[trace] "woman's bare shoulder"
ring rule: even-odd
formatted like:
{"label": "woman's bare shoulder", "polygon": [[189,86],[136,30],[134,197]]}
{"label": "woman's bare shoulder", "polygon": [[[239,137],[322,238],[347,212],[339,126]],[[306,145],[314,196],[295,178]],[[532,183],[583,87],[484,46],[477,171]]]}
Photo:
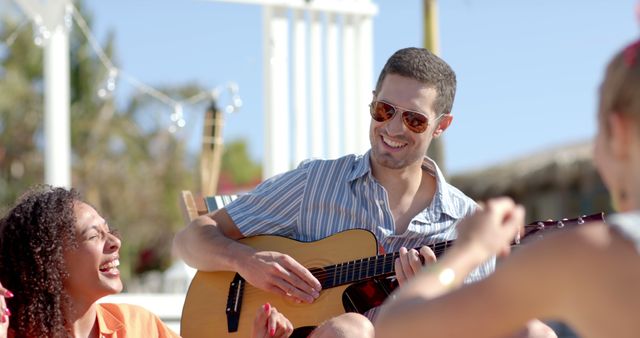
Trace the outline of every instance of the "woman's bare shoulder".
{"label": "woman's bare shoulder", "polygon": [[559,239],[565,247],[579,251],[583,251],[582,254],[595,254],[608,256],[621,254],[639,256],[633,243],[622,235],[619,231],[603,222],[595,222],[590,224],[586,224],[575,228],[565,232]]}
{"label": "woman's bare shoulder", "polygon": [[[546,252],[547,257],[555,257],[555,259],[546,259],[544,264],[551,267],[555,266],[554,272],[558,272],[570,279],[590,276],[589,279],[599,278],[608,279],[611,274],[640,266],[640,256],[634,244],[613,227],[601,222],[589,223],[560,233],[546,241],[541,241],[533,253]],[[609,276],[600,273],[595,276],[594,271],[609,271]]]}

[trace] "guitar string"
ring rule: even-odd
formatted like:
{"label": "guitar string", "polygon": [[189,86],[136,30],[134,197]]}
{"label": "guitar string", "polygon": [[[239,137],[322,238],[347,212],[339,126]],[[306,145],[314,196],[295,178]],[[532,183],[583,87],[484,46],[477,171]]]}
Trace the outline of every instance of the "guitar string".
{"label": "guitar string", "polygon": [[[315,268],[322,271],[313,274],[319,280],[328,280],[332,276],[330,288],[343,284],[370,279],[376,277],[393,273],[396,258],[400,257],[398,252],[379,255],[368,258],[359,259],[327,266],[323,268]],[[437,258],[445,252],[447,248],[454,244],[455,240],[451,240],[428,245],[433,251]],[[542,229],[553,226],[558,226],[558,221],[543,221],[544,227],[540,227],[539,222],[530,223],[524,226],[525,228]],[[597,220],[602,220],[602,214],[594,214],[580,218],[586,222]],[[564,225],[569,225],[574,223],[579,224],[579,218],[568,220],[563,220]],[[255,292],[265,292],[257,288],[253,287],[245,291],[246,294],[251,294]],[[365,276],[362,279],[363,267]],[[522,238],[528,234],[526,231]],[[354,278],[357,273],[359,278]],[[391,262],[387,262],[390,256]],[[519,244],[512,244],[513,247]],[[372,275],[368,276],[371,271]],[[371,263],[372,259],[375,262]]]}
{"label": "guitar string", "polygon": [[[331,280],[332,282],[329,288],[344,284],[350,283],[356,280],[365,280],[393,273],[395,263],[395,259],[399,257],[399,252],[392,253],[375,256],[368,260],[365,258],[332,265],[323,268],[319,268],[322,272],[313,273],[314,277],[320,280]],[[430,246],[437,257],[443,254],[446,250],[455,241],[450,241],[437,243]],[[264,292],[260,289],[253,287],[245,290],[245,294],[250,295],[250,294]],[[365,276],[362,278],[363,270]],[[360,277],[354,278],[356,274]],[[368,276],[370,272],[372,276]]]}
{"label": "guitar string", "polygon": [[[318,268],[322,270],[316,273],[312,273],[318,280],[331,280],[330,287],[334,287],[340,284],[345,284],[353,282],[349,276],[355,275],[357,270],[361,276],[363,267],[361,260],[355,260],[327,266],[323,268]],[[365,267],[365,278],[358,278],[355,280],[364,280],[387,274],[393,273],[393,269],[396,259],[399,255],[398,251],[390,254],[385,254],[374,256],[366,262],[367,266]],[[437,257],[444,253],[449,245],[450,247],[456,240],[436,243],[428,246],[432,249]],[[245,291],[246,294],[258,293],[263,291],[254,287]],[[529,224],[524,228],[539,228],[538,225]],[[391,262],[388,262],[390,256],[392,255]],[[371,272],[373,276],[367,276]],[[367,261],[367,258],[362,259]]]}

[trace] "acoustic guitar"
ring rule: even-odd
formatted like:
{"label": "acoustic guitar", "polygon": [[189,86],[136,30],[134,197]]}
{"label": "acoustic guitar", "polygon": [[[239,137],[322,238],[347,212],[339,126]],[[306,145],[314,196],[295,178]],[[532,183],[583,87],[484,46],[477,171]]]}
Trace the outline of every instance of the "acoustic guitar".
{"label": "acoustic guitar", "polygon": [[[344,231],[318,241],[302,242],[279,236],[262,235],[245,238],[238,241],[257,250],[281,252],[290,256],[309,269],[322,285],[320,296],[311,304],[303,303],[299,304],[286,297],[263,291],[248,284],[238,273],[225,271],[211,272],[198,271],[192,281],[187,293],[181,319],[181,335],[186,338],[193,337],[250,337],[254,318],[258,308],[268,302],[274,306],[290,320],[299,336],[305,336],[314,327],[328,319],[347,312],[364,312],[382,303],[384,299],[393,289],[393,285],[387,277],[394,275],[394,260],[400,256],[398,252],[378,255],[378,244],[374,234],[366,230],[357,229]],[[520,243],[541,237],[550,231],[595,220],[603,220],[603,213],[558,221],[538,221],[525,226],[525,232],[521,237]],[[455,241],[451,240],[429,245],[437,256],[442,255]]]}

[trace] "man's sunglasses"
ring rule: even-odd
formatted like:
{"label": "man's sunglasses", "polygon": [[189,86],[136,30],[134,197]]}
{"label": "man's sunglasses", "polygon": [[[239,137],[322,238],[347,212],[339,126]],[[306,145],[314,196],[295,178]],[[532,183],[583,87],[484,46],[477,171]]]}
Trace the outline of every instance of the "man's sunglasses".
{"label": "man's sunglasses", "polygon": [[[430,122],[428,118],[425,114],[416,111],[406,110],[391,104],[384,101],[373,101],[370,105],[370,114],[373,119],[378,122],[384,122],[392,119],[397,112],[402,112],[402,121],[408,129],[415,133],[423,133],[428,127]],[[433,120],[436,121],[445,114],[441,114]]]}

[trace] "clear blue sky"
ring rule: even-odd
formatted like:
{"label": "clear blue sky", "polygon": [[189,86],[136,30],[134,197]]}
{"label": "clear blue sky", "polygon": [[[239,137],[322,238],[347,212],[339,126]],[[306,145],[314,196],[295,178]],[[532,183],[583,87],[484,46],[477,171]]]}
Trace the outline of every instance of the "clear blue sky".
{"label": "clear blue sky", "polygon": [[[500,162],[558,145],[589,139],[595,132],[595,94],[607,59],[624,44],[639,36],[639,27],[634,12],[636,0],[543,0],[539,1],[479,0],[440,0],[439,5],[441,55],[457,72],[459,86],[454,108],[454,123],[445,134],[446,165],[450,172],[458,172]],[[225,140],[244,137],[249,140],[252,155],[259,160],[262,155],[262,74],[261,9],[257,6],[186,0],[89,0],[85,3],[93,14],[94,33],[102,42],[108,30],[116,32],[118,66],[142,81],[155,87],[195,82],[210,88],[233,81],[239,84],[244,106],[239,114],[226,116]],[[374,80],[388,57],[398,48],[422,45],[421,0],[378,0],[379,12],[374,19]],[[199,117],[187,115],[187,124],[198,124]],[[362,107],[361,114],[367,114],[366,107]]]}

